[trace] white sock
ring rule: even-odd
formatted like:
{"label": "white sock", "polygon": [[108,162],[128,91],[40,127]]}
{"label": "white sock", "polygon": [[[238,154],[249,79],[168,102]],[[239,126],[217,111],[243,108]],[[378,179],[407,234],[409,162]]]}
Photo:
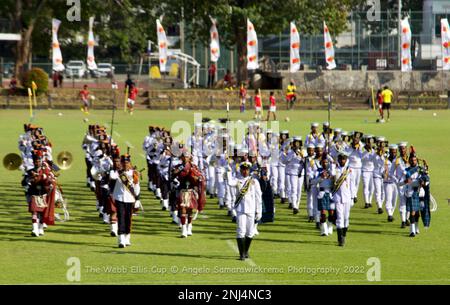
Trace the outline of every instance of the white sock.
{"label": "white sock", "polygon": [[333,234],[333,224],[330,222],[328,222],[328,234],[331,235]]}
{"label": "white sock", "polygon": [[415,233],[415,223],[411,223],[410,226],[410,233],[416,234]]}
{"label": "white sock", "polygon": [[402,222],[406,222],[406,212],[404,211],[400,211],[401,219]]}

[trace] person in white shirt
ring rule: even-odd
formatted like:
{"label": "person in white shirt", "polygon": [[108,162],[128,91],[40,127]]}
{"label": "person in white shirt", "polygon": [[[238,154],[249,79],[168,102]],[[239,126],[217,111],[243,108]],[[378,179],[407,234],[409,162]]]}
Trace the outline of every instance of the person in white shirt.
{"label": "person in white shirt", "polygon": [[395,144],[391,144],[389,147],[389,156],[386,158],[384,158],[384,163],[383,178],[386,204],[386,208],[388,215],[388,222],[394,222],[393,214],[395,210],[398,196],[398,189],[397,184],[404,180],[405,172],[404,168],[400,165],[400,161],[397,156],[398,146]]}
{"label": "person in white shirt", "polygon": [[365,141],[365,145],[363,149],[361,161],[362,161],[362,174],[363,192],[365,203],[365,208],[369,208],[372,207],[372,200],[374,192],[374,188],[373,175],[374,167],[375,151],[372,146],[372,142],[373,136],[371,135],[364,135],[363,140]]}
{"label": "person in white shirt", "polygon": [[350,178],[353,185],[352,188],[352,207],[357,201],[357,195],[361,179],[362,158],[363,148],[360,142],[360,140],[363,134],[360,132],[354,131],[352,137],[352,141],[351,145],[347,149],[349,166],[352,170],[351,173],[352,173]]}
{"label": "person in white shirt", "polygon": [[[281,199],[281,203],[286,203],[288,197],[287,192],[288,192],[287,187],[286,171],[285,173],[286,165],[279,161],[278,166],[278,184],[277,182],[278,189],[278,193]],[[289,131],[287,130],[283,130],[280,134],[280,146],[278,160],[279,158],[280,161],[282,152],[288,147],[290,142],[289,135]]]}
{"label": "person in white shirt", "polygon": [[139,173],[133,169],[129,154],[121,155],[121,169],[110,171],[110,179],[116,181],[113,192],[113,197],[117,205],[118,229],[119,239],[118,237],[119,248],[123,248],[130,245],[132,213],[133,207],[140,207],[140,194]]}
{"label": "person in white shirt", "polygon": [[306,136],[305,141],[305,146],[308,146],[309,144],[313,144],[316,146],[320,144],[324,146],[325,148],[326,144],[326,140],[321,133],[319,133],[318,129],[319,123],[315,122],[313,123],[311,123],[311,132]]}
{"label": "person in white shirt", "polygon": [[237,197],[234,206],[237,216],[237,243],[240,255],[239,259],[244,260],[250,257],[248,253],[254,234],[255,223],[261,219],[262,215],[262,195],[260,186],[258,180],[250,176],[250,169],[252,165],[250,162],[242,162],[240,165],[241,176],[237,178],[232,177],[230,172],[228,179],[229,184],[236,187]]}
{"label": "person in white shirt", "polygon": [[385,155],[386,139],[380,136],[376,138],[377,150],[373,157],[374,159],[373,181],[374,183],[374,194],[378,209],[378,214],[383,214],[383,204],[385,196],[384,192],[383,181],[384,163]]}
{"label": "person in white shirt", "polygon": [[305,154],[302,150],[302,139],[298,136],[293,137],[292,148],[288,151],[283,151],[280,161],[286,166],[286,174],[289,180],[289,207],[293,209],[293,214],[298,214],[299,210],[299,204],[301,193],[301,188],[303,184],[303,175],[302,175],[304,167],[304,154]]}
{"label": "person in white shirt", "polygon": [[352,201],[352,191],[353,183],[351,183],[351,173],[352,169],[349,167],[348,160],[348,152],[341,152],[338,157],[338,163],[336,167],[335,174],[335,184],[332,195],[335,203],[336,211],[336,226],[338,237],[338,246],[345,246],[345,240],[347,231],[349,226],[349,222],[350,212]]}

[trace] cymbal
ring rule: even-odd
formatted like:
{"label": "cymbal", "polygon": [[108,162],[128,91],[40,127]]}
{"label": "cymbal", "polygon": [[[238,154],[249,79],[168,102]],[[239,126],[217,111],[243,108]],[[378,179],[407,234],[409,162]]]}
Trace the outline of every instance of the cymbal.
{"label": "cymbal", "polygon": [[9,170],[13,171],[18,169],[22,163],[22,159],[18,154],[12,153],[10,153],[6,155],[3,160],[3,166],[8,170]]}
{"label": "cymbal", "polygon": [[73,161],[73,157],[71,153],[67,151],[62,151],[64,152],[60,152],[57,157],[57,163],[60,168],[60,169],[65,170],[69,169]]}

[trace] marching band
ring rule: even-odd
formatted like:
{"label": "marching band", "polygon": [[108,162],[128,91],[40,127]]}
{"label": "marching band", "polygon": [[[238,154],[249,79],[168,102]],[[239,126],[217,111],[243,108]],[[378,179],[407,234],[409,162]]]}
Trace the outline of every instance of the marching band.
{"label": "marching band", "polygon": [[[419,214],[425,226],[430,225],[430,182],[427,163],[418,158],[413,146],[408,155],[408,143],[391,144],[383,137],[377,137],[357,131],[348,133],[339,128],[332,129],[328,122],[323,123],[323,129],[320,133],[318,123],[311,123],[311,130],[303,141],[301,136],[291,136],[287,129],[279,133],[262,129],[258,123],[251,123],[241,143],[235,143],[229,129],[206,122],[196,125],[186,144],[175,141],[167,129],[150,125],[142,146],[147,163],[148,188],[160,202],[162,211],[168,211],[171,221],[180,227],[182,239],[193,235],[193,224],[199,214],[203,213],[208,195],[210,199],[216,198],[219,209],[226,209],[227,215],[237,226],[237,242],[241,261],[249,257],[248,253],[253,237],[258,234],[258,224],[275,220],[274,199],[279,198],[295,215],[300,212],[302,200],[306,199],[304,209],[310,223],[314,223],[321,236],[331,236],[335,225],[339,246],[344,246],[350,222],[350,210],[358,201],[357,196],[361,181],[365,209],[372,209],[372,197],[375,201],[378,215],[387,212],[388,222],[394,221],[394,213],[398,200],[402,229],[409,225],[411,238],[419,234]],[[110,225],[110,235],[118,238],[118,248],[124,248],[130,246],[132,216],[142,210],[140,182],[142,178],[141,171],[132,165],[129,151],[122,155],[118,146],[103,126],[90,125],[82,143],[86,165],[86,185],[95,193],[96,207],[103,222]],[[51,144],[41,128],[30,124],[25,124],[25,133],[19,137],[19,149],[21,153],[24,189],[32,218],[32,236],[44,236],[44,227],[55,223],[55,202],[63,202],[62,191],[57,181],[59,166],[53,162]]]}

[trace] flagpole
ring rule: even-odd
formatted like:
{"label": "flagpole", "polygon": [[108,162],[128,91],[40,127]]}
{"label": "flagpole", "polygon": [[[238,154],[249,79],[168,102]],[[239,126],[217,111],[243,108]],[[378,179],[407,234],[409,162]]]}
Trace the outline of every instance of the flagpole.
{"label": "flagpole", "polygon": [[30,88],[28,88],[29,104],[30,122],[32,120],[33,116],[33,112],[32,97],[32,93]]}

